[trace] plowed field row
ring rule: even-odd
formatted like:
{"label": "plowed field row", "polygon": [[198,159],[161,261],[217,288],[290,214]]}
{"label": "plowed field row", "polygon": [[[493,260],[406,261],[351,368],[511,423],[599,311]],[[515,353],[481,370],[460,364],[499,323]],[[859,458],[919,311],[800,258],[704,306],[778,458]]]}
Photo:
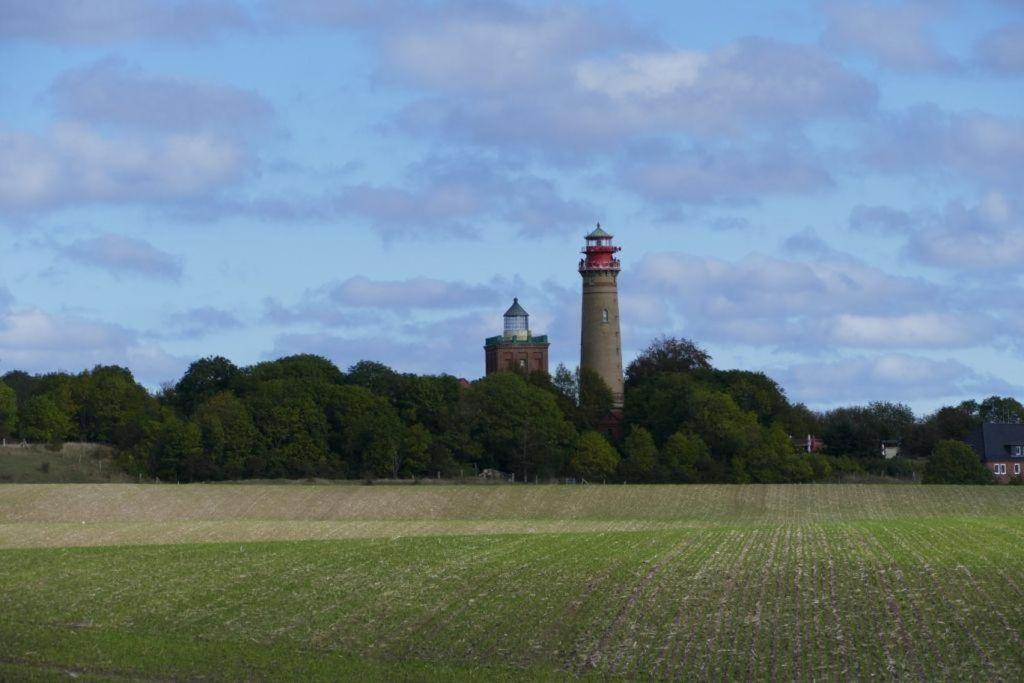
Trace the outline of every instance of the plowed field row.
{"label": "plowed field row", "polygon": [[[160,493],[165,511],[177,507],[164,491],[208,496],[203,518],[126,521],[120,517],[136,503],[137,491],[106,487],[112,497],[86,505],[81,489],[70,491],[73,515],[92,509],[92,520],[41,522],[34,506],[51,492],[22,496],[27,506],[19,509],[0,486],[0,538],[11,544],[44,546],[0,549],[0,678],[67,673],[105,678],[482,679],[591,677],[596,679],[803,680],[868,678],[1018,680],[1024,675],[1024,518],[1016,512],[1024,490],[937,488],[916,495],[910,487],[864,487],[863,517],[841,487],[806,487],[820,496],[740,486],[693,494],[666,487],[631,487],[630,505],[609,487],[591,489],[588,497],[556,487],[544,489],[553,500],[543,503],[536,495],[489,487],[506,507],[516,494],[529,510],[574,508],[568,518],[489,517],[500,505],[491,500],[475,520],[465,508],[460,519],[400,518],[381,501],[382,519],[295,520],[287,504],[284,519],[237,517],[234,487],[225,487],[226,512],[220,516],[213,502],[218,487],[135,487]],[[736,508],[638,517],[638,510],[662,510],[665,502],[657,499],[731,498]],[[362,488],[330,486],[311,495],[305,487],[264,487],[319,503],[358,492],[360,516],[373,507]],[[928,505],[880,515],[870,506],[890,495],[902,500],[921,494]],[[305,525],[339,534],[327,540],[247,540],[257,526],[265,538],[290,537]],[[832,509],[835,519],[822,521],[820,510],[780,510],[781,500]],[[94,545],[137,538],[149,524],[158,537],[143,545]],[[198,543],[174,543],[173,528],[188,539],[190,524],[201,530]],[[264,503],[250,503],[248,515],[273,512]],[[612,517],[608,499],[623,503],[622,519]],[[386,503],[395,501],[395,489],[380,489]],[[96,547],[52,547],[66,541]]]}

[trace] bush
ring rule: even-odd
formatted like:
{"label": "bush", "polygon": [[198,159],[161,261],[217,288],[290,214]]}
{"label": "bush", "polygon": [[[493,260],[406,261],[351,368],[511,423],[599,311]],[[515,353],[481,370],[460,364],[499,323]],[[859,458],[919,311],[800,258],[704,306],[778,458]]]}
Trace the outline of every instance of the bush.
{"label": "bush", "polygon": [[923,480],[924,484],[988,484],[993,483],[993,477],[972,448],[963,442],[952,440],[944,440],[938,442],[935,449],[924,470]]}

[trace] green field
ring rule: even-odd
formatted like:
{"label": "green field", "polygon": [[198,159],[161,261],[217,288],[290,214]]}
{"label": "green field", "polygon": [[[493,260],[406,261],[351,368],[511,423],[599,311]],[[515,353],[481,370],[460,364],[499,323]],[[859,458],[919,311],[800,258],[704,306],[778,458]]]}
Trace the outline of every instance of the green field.
{"label": "green field", "polygon": [[388,486],[136,485],[0,485],[0,678],[238,678],[444,680],[605,678],[792,679],[890,678],[1020,680],[1024,670],[1024,487],[933,487],[886,485],[696,486]]}

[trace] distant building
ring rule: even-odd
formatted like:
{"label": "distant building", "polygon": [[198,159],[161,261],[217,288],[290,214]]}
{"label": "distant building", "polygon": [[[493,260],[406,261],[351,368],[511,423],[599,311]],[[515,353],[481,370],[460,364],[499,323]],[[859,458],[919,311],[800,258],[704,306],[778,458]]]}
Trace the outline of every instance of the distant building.
{"label": "distant building", "polygon": [[546,335],[533,336],[529,327],[529,316],[515,297],[512,306],[504,313],[504,331],[502,335],[492,337],[485,339],[485,370],[487,375],[504,370],[514,370],[526,373],[538,371],[548,372],[548,357],[549,343]]}
{"label": "distant building", "polygon": [[899,456],[901,447],[901,440],[883,440],[880,444],[880,452],[883,458],[888,459],[892,459]]}
{"label": "distant building", "polygon": [[807,434],[805,437],[791,437],[794,445],[799,451],[809,453],[821,451],[825,445],[821,439],[811,434]]}
{"label": "distant building", "polygon": [[992,472],[998,481],[1005,482],[1022,476],[1022,463],[1024,463],[1024,424],[986,423],[975,429],[965,440],[973,448],[987,468]]}

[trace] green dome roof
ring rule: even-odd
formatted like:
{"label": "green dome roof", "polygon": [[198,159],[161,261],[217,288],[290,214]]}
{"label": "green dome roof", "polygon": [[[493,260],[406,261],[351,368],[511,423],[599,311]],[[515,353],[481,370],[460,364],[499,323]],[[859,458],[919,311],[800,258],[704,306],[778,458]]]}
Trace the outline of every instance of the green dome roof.
{"label": "green dome roof", "polygon": [[596,229],[586,236],[585,239],[611,238],[613,236],[601,228],[598,222]]}

